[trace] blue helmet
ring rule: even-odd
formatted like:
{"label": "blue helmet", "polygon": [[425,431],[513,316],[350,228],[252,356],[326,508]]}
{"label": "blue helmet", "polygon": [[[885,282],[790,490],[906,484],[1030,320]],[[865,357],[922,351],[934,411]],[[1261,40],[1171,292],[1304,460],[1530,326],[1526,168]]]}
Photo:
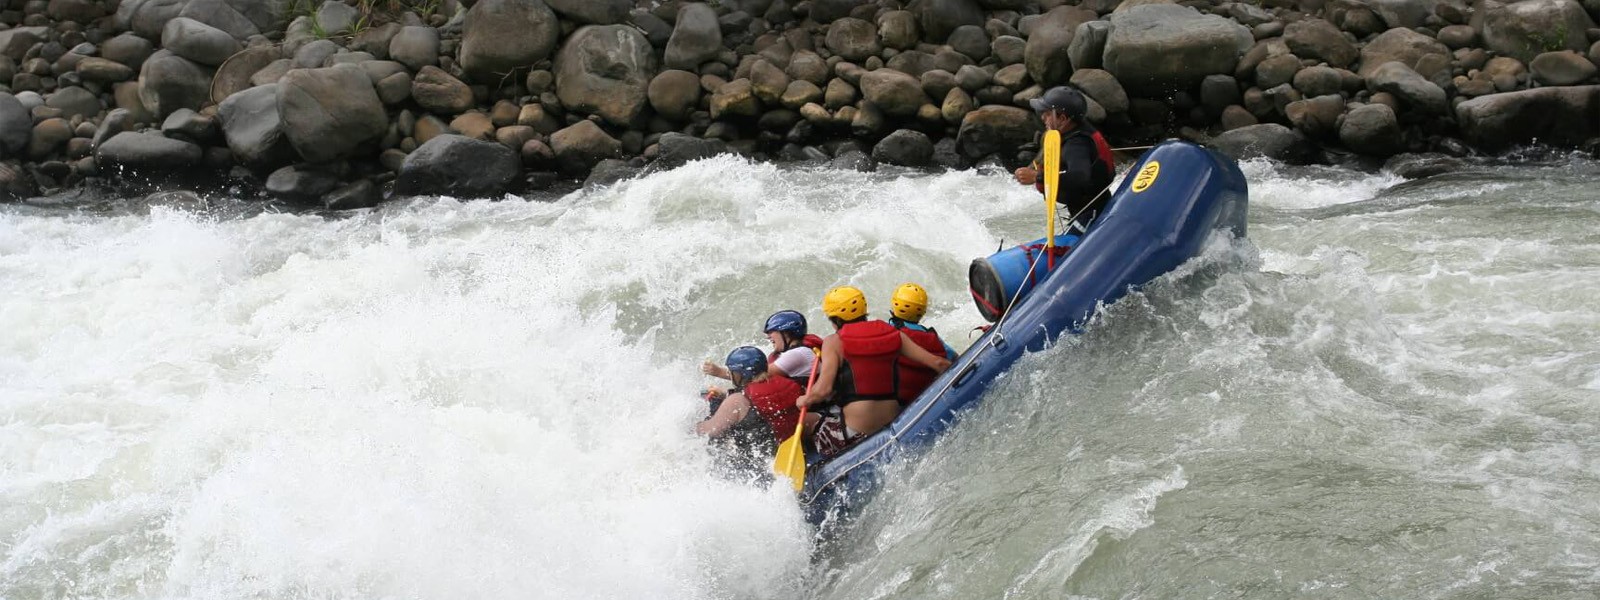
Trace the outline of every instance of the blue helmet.
{"label": "blue helmet", "polygon": [[732,350],[725,360],[725,364],[728,370],[732,374],[740,376],[748,380],[767,370],[768,364],[766,356],[757,348],[749,346],[742,346]]}
{"label": "blue helmet", "polygon": [[807,332],[807,323],[803,314],[793,310],[783,310],[773,314],[767,320],[763,332],[768,333],[776,331],[792,334],[797,337],[804,337]]}

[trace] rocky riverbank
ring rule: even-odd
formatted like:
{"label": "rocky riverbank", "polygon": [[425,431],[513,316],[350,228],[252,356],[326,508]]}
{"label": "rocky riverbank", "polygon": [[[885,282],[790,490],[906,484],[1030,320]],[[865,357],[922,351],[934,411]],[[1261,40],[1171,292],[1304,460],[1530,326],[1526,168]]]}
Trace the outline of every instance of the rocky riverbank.
{"label": "rocky riverbank", "polygon": [[593,0],[0,0],[0,200],[18,200],[89,182],[171,177],[232,182],[288,202],[336,209],[368,207],[396,195],[493,196],[572,178],[600,184],[722,152],[870,170],[878,164],[952,168],[1027,160],[1041,125],[1024,107],[1051,85],[1076,84],[1092,99],[1090,115],[1116,144],[1137,144],[1175,136],[1206,141],[1236,155],[1315,163],[1350,154],[1380,158],[1408,152],[1496,152],[1527,142],[1593,149],[1600,145],[1600,0],[1260,0],[1251,2],[1138,0],[730,0],[715,2]]}

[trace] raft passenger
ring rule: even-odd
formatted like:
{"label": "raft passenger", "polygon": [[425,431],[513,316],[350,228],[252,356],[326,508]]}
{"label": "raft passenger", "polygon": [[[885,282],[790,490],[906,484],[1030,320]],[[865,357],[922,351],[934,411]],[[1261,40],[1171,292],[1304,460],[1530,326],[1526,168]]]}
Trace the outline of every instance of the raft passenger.
{"label": "raft passenger", "polygon": [[[891,318],[887,321],[918,346],[934,355],[947,360],[954,360],[958,355],[951,346],[943,340],[935,329],[919,324],[926,312],[928,297],[926,290],[916,283],[905,283],[897,288],[891,299]],[[907,357],[901,356],[898,360],[899,387],[897,397],[903,407],[911,403],[933,382],[938,373],[917,364]]]}
{"label": "raft passenger", "polygon": [[776,445],[793,434],[798,423],[799,412],[796,400],[804,393],[802,387],[789,378],[769,372],[767,358],[759,349],[749,346],[742,346],[730,352],[725,361],[725,368],[731,377],[734,387],[711,417],[696,426],[696,432],[714,439],[729,435],[747,425],[749,413],[753,410],[765,423],[766,436],[753,445],[765,465],[775,453]]}
{"label": "raft passenger", "polygon": [[929,353],[887,322],[867,319],[867,304],[864,294],[856,287],[842,286],[829,291],[823,300],[823,310],[838,331],[824,338],[816,382],[811,389],[797,400],[797,406],[810,406],[828,402],[826,410],[807,414],[806,432],[818,453],[825,457],[834,455],[862,438],[887,426],[899,413],[897,365],[899,356],[907,357],[917,364],[940,374],[950,366],[950,361]]}

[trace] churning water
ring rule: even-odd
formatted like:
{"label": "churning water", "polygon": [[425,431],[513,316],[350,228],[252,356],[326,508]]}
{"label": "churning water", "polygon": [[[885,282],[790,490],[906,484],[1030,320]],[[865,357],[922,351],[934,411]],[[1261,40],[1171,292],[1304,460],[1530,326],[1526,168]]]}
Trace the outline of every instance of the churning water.
{"label": "churning water", "polygon": [[726,481],[688,427],[704,413],[698,362],[760,339],[759,322],[777,308],[798,307],[820,322],[819,296],[833,284],[861,285],[881,310],[895,284],[918,280],[935,296],[929,318],[959,349],[978,320],[963,281],[969,259],[1041,234],[1039,197],[998,174],[869,174],[798,169],[720,158],[606,189],[532,201],[420,200],[347,216],[187,211],[129,203],[76,212],[0,206],[0,598],[1159,598],[1588,598],[1600,593],[1600,190],[1600,165],[1577,159],[1480,167],[1414,182],[1382,174],[1245,164],[1253,188],[1250,241],[1217,244],[1202,258],[1106,310],[1086,334],[1023,361],[921,461],[892,468],[883,492],[852,525],[818,548],[786,489]]}

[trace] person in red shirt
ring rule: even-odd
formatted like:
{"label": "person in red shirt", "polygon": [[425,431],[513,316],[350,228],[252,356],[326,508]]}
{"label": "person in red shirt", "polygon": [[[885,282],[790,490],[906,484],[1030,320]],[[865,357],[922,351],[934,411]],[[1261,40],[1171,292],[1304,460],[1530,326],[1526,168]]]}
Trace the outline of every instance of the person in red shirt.
{"label": "person in red shirt", "polygon": [[751,412],[759,416],[770,433],[760,443],[766,449],[764,458],[771,459],[777,444],[794,434],[798,423],[799,413],[797,401],[804,391],[799,384],[787,377],[768,370],[768,357],[758,349],[750,346],[743,346],[732,350],[724,362],[734,387],[710,417],[696,426],[696,432],[715,439],[729,434],[746,423]]}

